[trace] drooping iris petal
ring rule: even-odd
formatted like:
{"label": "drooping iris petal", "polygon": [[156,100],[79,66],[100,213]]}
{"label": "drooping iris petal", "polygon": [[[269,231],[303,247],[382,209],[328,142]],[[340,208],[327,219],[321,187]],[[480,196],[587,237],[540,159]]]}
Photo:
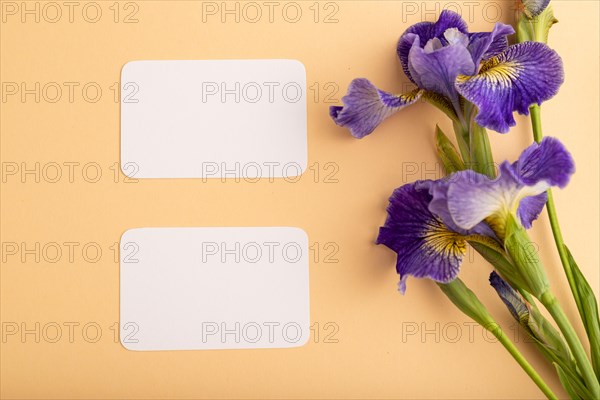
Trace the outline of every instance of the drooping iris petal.
{"label": "drooping iris petal", "polygon": [[[565,187],[575,170],[574,162],[571,155],[557,139],[551,137],[547,137],[542,140],[542,144],[535,143],[525,149],[517,161],[512,165],[512,169],[518,180],[526,185],[534,185],[540,181],[548,182],[551,186]],[[536,196],[523,198],[520,202],[517,214],[526,229],[531,228],[531,221],[535,220],[541,212],[547,200],[546,192]]]}
{"label": "drooping iris petal", "polygon": [[406,30],[400,38],[397,45],[397,53],[405,74],[415,83],[416,83],[412,77],[408,65],[408,61],[409,53],[414,41],[415,37],[419,38],[420,44],[424,45],[431,39],[442,36],[447,29],[451,28],[455,28],[464,34],[468,33],[468,29],[466,23],[459,14],[448,10],[443,10],[440,14],[439,19],[435,23],[431,22],[421,22],[411,26]]}
{"label": "drooping iris petal", "polygon": [[506,36],[514,33],[514,29],[510,26],[502,23],[496,23],[492,32],[473,33],[469,35],[469,43],[468,48],[472,56],[475,66],[478,67],[482,59],[489,59],[489,58],[505,51],[508,47],[508,42]]}
{"label": "drooping iris petal", "polygon": [[370,133],[385,119],[401,109],[419,100],[422,95],[423,91],[418,88],[408,93],[397,96],[378,89],[370,82],[366,79],[360,78],[352,81],[349,87],[348,92],[342,99],[344,107],[336,106],[330,107],[330,115],[336,124],[348,128],[353,136],[357,138],[362,138]]}
{"label": "drooping iris petal", "polygon": [[408,66],[411,75],[418,87],[430,91],[441,94],[452,100],[457,100],[458,98],[455,86],[455,81],[458,75],[471,74],[475,72],[475,66],[470,53],[465,45],[459,40],[444,47],[439,47],[440,40],[436,38],[432,39],[426,44],[423,49],[420,45],[420,39],[416,36],[409,54]]}
{"label": "drooping iris petal", "polygon": [[545,202],[544,192],[552,186],[565,187],[574,171],[574,166],[571,156],[560,142],[553,138],[545,138],[540,144],[534,143],[525,150],[517,162],[512,165],[505,161],[500,166],[499,176],[493,180],[484,175],[471,171],[461,171],[454,174],[447,190],[447,206],[453,220],[461,229],[470,229],[485,220],[501,238],[504,233],[504,226],[509,213],[517,215],[524,227],[528,228],[541,212]]}
{"label": "drooping iris petal", "polygon": [[527,185],[531,185],[541,180],[544,180],[555,186],[562,188],[566,186],[571,176],[575,170],[575,166],[573,158],[560,141],[552,137],[545,137],[540,144],[534,143],[524,150],[520,157],[513,165],[513,169],[520,180]]}
{"label": "drooping iris petal", "polygon": [[505,134],[515,123],[513,116],[514,110],[527,116],[529,106],[533,104],[540,104],[554,96],[564,80],[562,61],[556,52],[543,43],[531,42],[526,42],[511,46],[504,52],[490,59],[482,65],[479,74],[472,76],[460,75],[456,82],[456,87],[459,93],[478,107],[479,111],[475,119],[478,124]]}
{"label": "drooping iris petal", "polygon": [[528,229],[532,227],[532,222],[537,219],[539,215],[542,211],[545,205],[547,200],[547,196],[546,192],[545,192],[535,196],[526,197],[521,200],[517,210],[517,215],[522,224],[524,228]]}
{"label": "drooping iris petal", "polygon": [[527,15],[530,18],[534,17],[538,15],[543,12],[548,5],[551,0],[521,0],[523,5],[524,11]]}
{"label": "drooping iris petal", "polygon": [[427,190],[419,190],[415,187],[419,182],[405,185],[395,190],[389,200],[388,215],[384,226],[380,228],[376,244],[383,244],[397,253],[396,270],[400,276],[399,289],[404,294],[407,276],[426,277],[441,283],[446,283],[455,279],[459,271],[459,267],[466,250],[466,242],[462,236],[448,229],[439,218],[431,213],[428,208],[431,197]]}

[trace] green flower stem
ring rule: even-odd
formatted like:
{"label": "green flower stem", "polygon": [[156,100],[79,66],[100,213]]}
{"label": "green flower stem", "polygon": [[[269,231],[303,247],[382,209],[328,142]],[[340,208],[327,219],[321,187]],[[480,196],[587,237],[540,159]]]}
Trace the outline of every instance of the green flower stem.
{"label": "green flower stem", "polygon": [[468,165],[471,163],[471,157],[469,147],[469,130],[460,123],[455,121],[453,126],[458,146],[463,162]]}
{"label": "green flower stem", "polygon": [[529,107],[530,112],[534,139],[537,143],[541,142],[542,138],[543,138],[541,122],[541,110],[539,105],[535,104]]}
{"label": "green flower stem", "polygon": [[471,122],[468,128],[455,121],[454,126],[455,134],[461,156],[467,168],[471,169],[479,173],[484,174],[494,179],[496,174],[494,162],[488,135],[486,129],[473,122]]}
{"label": "green flower stem", "polygon": [[584,349],[575,331],[557,300],[549,290],[542,295],[540,300],[544,305],[558,325],[566,340],[577,363],[577,365],[585,381],[587,387],[596,399],[600,398],[600,385],[596,377],[590,362]]}
{"label": "green flower stem", "polygon": [[546,396],[549,399],[558,399],[558,398],[534,369],[519,351],[509,338],[504,333],[497,325],[496,328],[490,330],[499,341],[506,349],[529,376]]}
{"label": "green flower stem", "polygon": [[551,390],[539,375],[504,333],[501,328],[475,294],[458,278],[446,284],[438,283],[438,286],[453,304],[461,311],[479,324],[485,329],[493,334],[549,399],[557,399],[557,397]]}
{"label": "green flower stem", "polygon": [[472,169],[491,178],[495,178],[495,168],[489,138],[486,129],[473,122],[472,121],[470,131],[470,146]]}
{"label": "green flower stem", "polygon": [[[554,239],[565,274],[575,301],[580,311],[581,308],[581,300],[580,300],[576,284],[564,242],[561,229],[559,224],[553,196],[551,189],[547,190],[547,213],[549,218]],[[539,105],[532,105],[530,109],[534,140],[539,143],[543,137],[541,122],[541,114]]]}

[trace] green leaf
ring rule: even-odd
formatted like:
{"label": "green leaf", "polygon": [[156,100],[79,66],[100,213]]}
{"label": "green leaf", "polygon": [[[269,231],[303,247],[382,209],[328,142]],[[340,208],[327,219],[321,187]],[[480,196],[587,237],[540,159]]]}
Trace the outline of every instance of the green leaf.
{"label": "green leaf", "polygon": [[534,36],[532,20],[523,14],[520,14],[516,26],[517,42],[522,43],[528,41],[534,41]]}
{"label": "green leaf", "polygon": [[[541,342],[537,337],[531,335],[528,337],[532,338],[536,346],[541,353],[557,367],[557,372],[562,385],[569,393],[571,398],[580,399],[592,399],[594,397],[590,391],[586,386],[584,381],[579,372],[576,364],[569,354],[564,355],[561,351],[557,351],[552,347]],[[575,392],[577,395],[573,397],[572,392]]]}
{"label": "green leaf", "polygon": [[580,399],[585,399],[579,395],[575,390],[572,385],[568,377],[560,366],[556,363],[554,363],[554,365],[556,369],[561,383],[567,392],[570,398],[575,400]]}
{"label": "green leaf", "polygon": [[534,40],[538,42],[547,43],[548,39],[549,30],[554,24],[558,22],[553,13],[552,7],[549,5],[541,14],[533,18]]}
{"label": "green leaf", "polygon": [[447,174],[450,174],[465,169],[465,165],[453,144],[441,129],[436,124],[436,146],[437,152]]}
{"label": "green leaf", "polygon": [[600,319],[598,313],[598,305],[593,290],[580,270],[571,253],[565,244],[565,249],[567,253],[570,265],[572,269],[574,280],[576,284],[579,301],[577,302],[579,310],[590,344],[592,362],[595,374],[600,381]]}
{"label": "green leaf", "polygon": [[560,362],[554,362],[561,383],[572,399],[594,399],[593,395],[583,382],[581,376],[577,373],[575,368],[567,366]]}
{"label": "green leaf", "polygon": [[531,309],[531,317],[528,323],[532,332],[535,332],[537,339],[550,351],[555,355],[556,359],[562,362],[563,367],[570,367],[575,368],[576,364],[574,363],[570,352],[562,337],[559,333],[545,317],[537,310]]}

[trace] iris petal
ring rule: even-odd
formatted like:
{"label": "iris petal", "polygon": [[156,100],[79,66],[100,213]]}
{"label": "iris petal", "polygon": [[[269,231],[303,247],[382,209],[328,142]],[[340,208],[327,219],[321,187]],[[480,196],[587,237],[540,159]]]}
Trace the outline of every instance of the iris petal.
{"label": "iris petal", "polygon": [[511,173],[506,173],[506,169],[511,167],[505,162],[501,167],[499,177],[491,181],[487,176],[468,170],[458,172],[453,175],[451,184],[448,189],[448,208],[451,215],[456,224],[463,229],[470,229],[486,219],[496,228],[496,216],[500,221],[509,210],[511,200],[516,196],[518,189],[517,183],[513,178]]}
{"label": "iris petal", "polygon": [[378,89],[370,82],[366,79],[360,78],[352,81],[349,87],[348,92],[342,99],[344,107],[334,106],[330,107],[330,115],[336,124],[348,128],[353,136],[357,138],[361,138],[369,134],[384,120],[399,110],[419,100],[423,93],[421,89],[416,89],[410,92],[398,96]]}
{"label": "iris petal", "polygon": [[427,190],[417,190],[418,182],[405,185],[395,190],[390,198],[390,202],[387,210],[388,216],[384,225],[380,229],[377,243],[385,245],[397,253],[396,269],[400,277],[399,290],[404,294],[406,278],[412,276],[421,278],[425,277],[443,283],[451,282],[458,275],[459,267],[466,250],[466,242],[461,235],[448,229],[441,220],[430,212],[428,207],[431,197]]}
{"label": "iris petal", "polygon": [[[454,221],[463,229],[470,229],[485,220],[501,239],[504,235],[505,224],[509,213],[514,213],[519,216],[524,227],[531,227],[531,222],[538,217],[544,205],[539,196],[545,192],[551,185],[545,181],[539,181],[529,187],[517,180],[512,166],[506,161],[500,165],[500,175],[494,180],[490,180],[487,176],[471,171],[462,171],[456,174],[448,190],[448,208]],[[525,198],[529,199],[523,202]]]}
{"label": "iris petal", "polygon": [[448,190],[451,180],[449,179],[442,179],[434,181],[429,180],[417,182],[416,187],[419,190],[427,190],[432,197],[432,199],[429,203],[428,208],[431,213],[439,217],[448,228],[465,236],[475,234],[494,238],[495,234],[488,225],[482,222],[474,226],[472,229],[468,230],[462,228],[455,223],[448,208]]}
{"label": "iris petal", "polygon": [[532,196],[523,198],[520,202],[518,207],[517,214],[523,226],[527,229],[532,228],[532,222],[538,218],[543,209],[545,205],[547,200],[547,196],[546,191],[536,196]]}
{"label": "iris petal", "polygon": [[545,137],[540,144],[535,143],[525,149],[517,161],[513,165],[513,169],[523,183],[527,185],[532,185],[539,181],[544,180],[555,186],[562,188],[567,185],[571,175],[575,172],[575,167],[573,158],[560,141],[552,137]]}
{"label": "iris petal", "polygon": [[[471,229],[482,221],[486,221],[501,238],[504,233],[504,224],[509,213],[516,213],[524,227],[529,228],[534,220],[538,217],[545,204],[545,191],[552,186],[564,187],[575,169],[571,156],[560,142],[553,138],[545,138],[540,144],[534,143],[524,151],[518,161],[511,165],[506,161],[500,165],[500,174],[494,181],[484,175],[471,171],[461,171],[453,174],[447,192],[447,207],[453,221],[462,229]],[[436,204],[436,198],[441,196],[434,193],[434,198],[431,204]]]}
{"label": "iris petal", "polygon": [[469,35],[470,42],[468,48],[471,53],[475,66],[479,66],[482,59],[489,59],[489,58],[505,51],[508,47],[508,42],[506,36],[514,33],[514,29],[510,26],[502,23],[496,23],[492,32],[488,32],[474,33]]}
{"label": "iris petal", "polygon": [[475,67],[470,53],[467,48],[459,43],[447,46],[430,51],[426,48],[421,48],[419,38],[415,36],[413,45],[409,53],[409,70],[412,77],[420,88],[437,93],[441,94],[452,100],[457,100],[458,98],[455,86],[455,81],[458,75],[470,74],[474,73]]}
{"label": "iris petal", "polygon": [[437,21],[433,25],[434,36],[441,36],[447,29],[452,28],[457,28],[460,32],[464,33],[468,33],[468,27],[466,22],[462,19],[461,15],[453,11],[449,10],[442,10]]}
{"label": "iris petal", "polygon": [[[545,181],[550,185],[562,188],[566,186],[571,176],[575,170],[574,162],[570,154],[565,148],[557,139],[550,137],[545,137],[539,145],[535,143],[530,146],[524,151],[516,162],[512,164],[512,169],[519,180],[525,185],[534,185],[541,181]],[[517,213],[524,227],[529,229],[532,223],[540,214],[547,200],[547,193],[542,193],[536,196],[528,197],[521,200]]]}
{"label": "iris petal", "polygon": [[400,38],[397,45],[397,54],[406,75],[415,83],[416,83],[411,74],[408,65],[408,61],[409,53],[414,41],[415,37],[419,38],[420,44],[424,45],[430,40],[436,37],[441,37],[448,28],[456,28],[461,32],[467,34],[468,30],[466,22],[462,19],[460,15],[454,12],[447,10],[443,10],[440,14],[439,18],[437,22],[421,22],[411,26],[406,30]]}
{"label": "iris petal", "polygon": [[431,22],[420,22],[408,28],[400,38],[397,45],[397,54],[401,63],[405,75],[414,83],[416,83],[411,74],[408,65],[408,56],[411,48],[414,42],[415,38],[420,38],[420,43],[426,43],[433,38],[433,30],[432,26],[435,25]]}
{"label": "iris petal", "polygon": [[504,52],[490,59],[482,65],[479,74],[472,76],[460,75],[456,82],[456,87],[459,93],[480,109],[474,121],[483,126],[504,133],[508,132],[509,127],[516,125],[512,114],[514,110],[527,116],[529,106],[535,103],[540,104],[554,96],[564,80],[562,62],[558,54],[543,43],[526,42],[511,46]]}

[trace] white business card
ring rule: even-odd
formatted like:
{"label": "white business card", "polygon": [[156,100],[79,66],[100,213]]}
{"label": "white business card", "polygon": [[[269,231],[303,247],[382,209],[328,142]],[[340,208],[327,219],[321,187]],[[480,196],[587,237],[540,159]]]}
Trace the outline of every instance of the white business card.
{"label": "white business card", "polygon": [[240,228],[217,227],[213,228],[143,228],[127,230],[123,235],[120,244],[120,341],[129,350],[190,350],[213,349],[285,348],[303,346],[310,337],[308,254],[308,237],[302,229],[287,227],[248,227]]}
{"label": "white business card", "polygon": [[307,150],[306,72],[302,63],[295,60],[179,60],[151,61],[131,61],[123,67],[121,77],[121,167],[124,174],[133,178],[245,178],[251,179],[293,177],[301,175],[306,168]]}

